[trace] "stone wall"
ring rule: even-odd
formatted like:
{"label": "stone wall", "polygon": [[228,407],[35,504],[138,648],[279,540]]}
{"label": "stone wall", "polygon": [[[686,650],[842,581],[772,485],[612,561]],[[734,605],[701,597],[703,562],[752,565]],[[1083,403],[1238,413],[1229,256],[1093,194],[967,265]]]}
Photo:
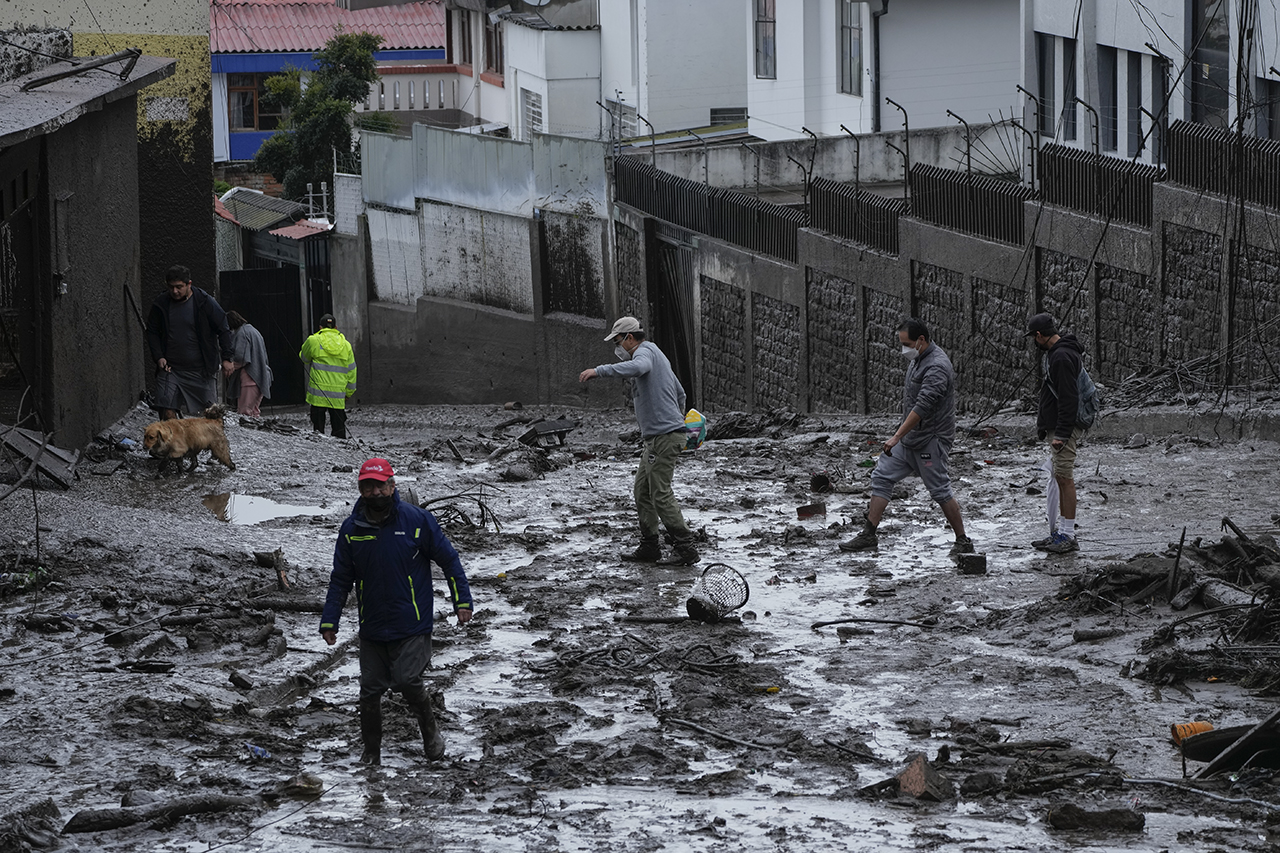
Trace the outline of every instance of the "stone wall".
{"label": "stone wall", "polygon": [[704,276],[701,279],[701,310],[703,399],[701,404],[709,412],[747,409],[750,405],[747,380],[747,360],[746,293],[742,288]]}
{"label": "stone wall", "polygon": [[616,316],[635,316],[644,326],[648,321],[647,290],[645,272],[644,234],[620,220],[614,223],[617,286],[618,292]]}
{"label": "stone wall", "polygon": [[827,412],[857,412],[862,410],[865,388],[863,372],[865,338],[861,321],[860,297],[862,288],[847,279],[810,269],[809,276],[807,318],[810,405],[813,410]]}
{"label": "stone wall", "polygon": [[1236,261],[1233,267],[1234,304],[1231,314],[1231,335],[1235,346],[1231,368],[1233,383],[1241,385],[1267,387],[1280,382],[1280,355],[1273,343],[1276,338],[1275,323],[1280,314],[1280,254],[1254,245],[1236,249]]}
{"label": "stone wall", "polygon": [[794,411],[804,407],[803,386],[800,374],[801,365],[799,356],[803,347],[800,308],[788,302],[770,297],[760,292],[752,292],[753,407],[759,409],[781,408]]}
{"label": "stone wall", "polygon": [[1165,360],[1185,363],[1200,358],[1211,360],[1221,344],[1221,304],[1220,297],[1223,239],[1218,235],[1166,222],[1164,226],[1164,322],[1162,355]]}
{"label": "stone wall", "polygon": [[1152,289],[1152,277],[1103,264],[1097,266],[1098,342],[1097,368],[1090,371],[1096,382],[1119,382],[1131,374],[1148,372],[1158,363],[1161,323],[1159,294]]}

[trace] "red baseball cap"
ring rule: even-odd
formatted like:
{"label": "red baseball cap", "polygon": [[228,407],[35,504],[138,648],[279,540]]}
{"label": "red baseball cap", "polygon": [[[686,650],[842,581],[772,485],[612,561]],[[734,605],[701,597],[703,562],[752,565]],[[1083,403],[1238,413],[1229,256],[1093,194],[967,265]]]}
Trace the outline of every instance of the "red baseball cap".
{"label": "red baseball cap", "polygon": [[384,482],[395,476],[393,469],[389,461],[383,458],[369,458],[361,467],[358,479],[363,480],[369,479]]}

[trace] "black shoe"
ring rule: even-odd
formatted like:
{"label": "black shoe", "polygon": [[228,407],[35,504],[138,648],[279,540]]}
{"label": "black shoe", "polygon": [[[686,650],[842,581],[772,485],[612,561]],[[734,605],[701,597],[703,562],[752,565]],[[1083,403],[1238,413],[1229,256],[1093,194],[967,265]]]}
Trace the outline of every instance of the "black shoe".
{"label": "black shoe", "polygon": [[878,547],[878,537],[876,529],[866,522],[861,532],[851,539],[840,543],[838,547],[841,551],[852,552],[875,549]]}
{"label": "black shoe", "polygon": [[1032,541],[1031,545],[1034,549],[1043,550],[1049,545],[1053,543],[1055,534],[1051,533],[1049,536]]}
{"label": "black shoe", "polygon": [[444,757],[445,751],[445,744],[437,723],[429,694],[424,693],[421,699],[414,701],[411,705],[418,719],[424,745],[424,754],[429,761],[437,761]]}
{"label": "black shoe", "polygon": [[699,562],[700,556],[698,552],[692,545],[684,544],[677,544],[671,555],[656,562],[660,565],[671,566],[691,565]]}
{"label": "black shoe", "polygon": [[963,554],[971,554],[975,552],[975,548],[971,539],[966,536],[958,536],[956,539],[949,552],[951,556],[957,556]]}
{"label": "black shoe", "polygon": [[622,560],[628,562],[654,563],[659,562],[661,555],[661,549],[656,540],[653,541],[643,540],[638,547],[631,551],[620,554]]}

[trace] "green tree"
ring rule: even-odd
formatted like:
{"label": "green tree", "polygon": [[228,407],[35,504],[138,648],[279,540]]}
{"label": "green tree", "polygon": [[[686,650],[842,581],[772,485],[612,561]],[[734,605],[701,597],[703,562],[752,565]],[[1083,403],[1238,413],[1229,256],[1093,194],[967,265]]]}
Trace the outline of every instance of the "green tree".
{"label": "green tree", "polygon": [[382,42],[382,36],[366,33],[345,33],[339,32],[312,56],[318,67],[304,79],[301,70],[291,69],[267,79],[268,98],[275,104],[285,108],[287,116],[280,129],[263,143],[255,158],[255,169],[269,173],[284,186],[285,197],[297,199],[305,196],[308,181],[318,193],[321,181],[333,185],[333,151],[350,154],[353,150],[354,105],[365,99],[370,85],[379,79],[373,54]]}

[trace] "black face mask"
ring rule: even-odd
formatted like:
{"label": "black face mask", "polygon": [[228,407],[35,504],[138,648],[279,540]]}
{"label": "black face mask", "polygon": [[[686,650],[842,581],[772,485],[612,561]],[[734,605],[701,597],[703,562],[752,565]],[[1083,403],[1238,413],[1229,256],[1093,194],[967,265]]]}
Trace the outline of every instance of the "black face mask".
{"label": "black face mask", "polygon": [[380,514],[389,509],[392,504],[393,495],[375,495],[368,496],[363,499],[367,508],[376,513]]}

